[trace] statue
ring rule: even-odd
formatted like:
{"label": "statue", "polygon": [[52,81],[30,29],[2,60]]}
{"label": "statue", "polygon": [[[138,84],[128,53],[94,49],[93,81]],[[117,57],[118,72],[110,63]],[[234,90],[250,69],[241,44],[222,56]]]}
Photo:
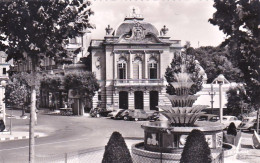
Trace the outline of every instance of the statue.
{"label": "statue", "polygon": [[169,30],[168,27],[167,29],[165,24],[161,30],[160,29],[160,34],[161,36],[165,36]]}
{"label": "statue", "polygon": [[110,26],[109,24],[107,28],[105,28],[106,32],[106,35],[111,35],[111,33],[113,30],[114,29],[110,27]]}

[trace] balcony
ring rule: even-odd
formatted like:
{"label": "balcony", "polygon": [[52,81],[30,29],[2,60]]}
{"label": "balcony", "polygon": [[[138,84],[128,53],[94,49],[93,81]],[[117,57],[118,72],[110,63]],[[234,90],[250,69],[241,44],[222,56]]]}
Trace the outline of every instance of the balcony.
{"label": "balcony", "polygon": [[163,86],[164,82],[164,80],[162,79],[117,79],[115,80],[114,81],[114,86]]}

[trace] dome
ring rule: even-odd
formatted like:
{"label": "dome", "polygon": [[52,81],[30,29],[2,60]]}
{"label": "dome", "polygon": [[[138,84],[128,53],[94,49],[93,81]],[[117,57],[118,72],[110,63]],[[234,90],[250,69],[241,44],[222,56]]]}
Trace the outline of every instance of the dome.
{"label": "dome", "polygon": [[125,19],[125,21],[119,25],[119,26],[115,32],[115,36],[120,36],[127,33],[130,33],[132,29],[137,22],[141,24],[140,25],[145,29],[145,33],[146,35],[149,31],[149,33],[152,33],[157,36],[159,35],[159,33],[158,31],[152,24],[142,21],[142,19]]}

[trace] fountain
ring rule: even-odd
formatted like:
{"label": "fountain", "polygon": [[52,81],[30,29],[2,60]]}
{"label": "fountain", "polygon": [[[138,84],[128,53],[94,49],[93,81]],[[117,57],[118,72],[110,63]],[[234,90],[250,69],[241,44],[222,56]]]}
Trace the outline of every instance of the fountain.
{"label": "fountain", "polygon": [[187,137],[192,130],[195,129],[201,130],[203,132],[211,150],[212,156],[212,160],[216,160],[213,162],[221,162],[221,158],[223,134],[222,130],[223,127],[220,123],[212,122],[195,121],[203,114],[202,110],[208,106],[202,105],[192,105],[198,97],[197,95],[190,95],[190,90],[193,84],[194,84],[190,78],[190,74],[187,73],[185,63],[180,64],[181,72],[174,75],[176,82],[169,83],[175,88],[175,95],[167,95],[167,96],[171,102],[172,106],[158,106],[159,109],[164,111],[160,112],[167,118],[167,121],[150,122],[142,125],[142,127],[144,130],[144,142],[132,145],[132,153],[135,162],[140,162],[152,163],[162,161],[179,162]]}

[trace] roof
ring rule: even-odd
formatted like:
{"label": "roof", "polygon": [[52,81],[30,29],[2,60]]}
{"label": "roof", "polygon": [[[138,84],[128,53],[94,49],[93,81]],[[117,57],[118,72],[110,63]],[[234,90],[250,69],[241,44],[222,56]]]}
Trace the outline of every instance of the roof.
{"label": "roof", "polygon": [[120,36],[127,33],[130,33],[134,26],[137,22],[141,24],[140,25],[144,28],[146,35],[149,31],[149,33],[152,33],[156,35],[157,37],[159,34],[159,33],[157,29],[156,30],[155,26],[150,23],[146,22],[142,20],[132,19],[128,20],[125,20],[123,23],[122,22],[116,30],[115,35],[116,36]]}

